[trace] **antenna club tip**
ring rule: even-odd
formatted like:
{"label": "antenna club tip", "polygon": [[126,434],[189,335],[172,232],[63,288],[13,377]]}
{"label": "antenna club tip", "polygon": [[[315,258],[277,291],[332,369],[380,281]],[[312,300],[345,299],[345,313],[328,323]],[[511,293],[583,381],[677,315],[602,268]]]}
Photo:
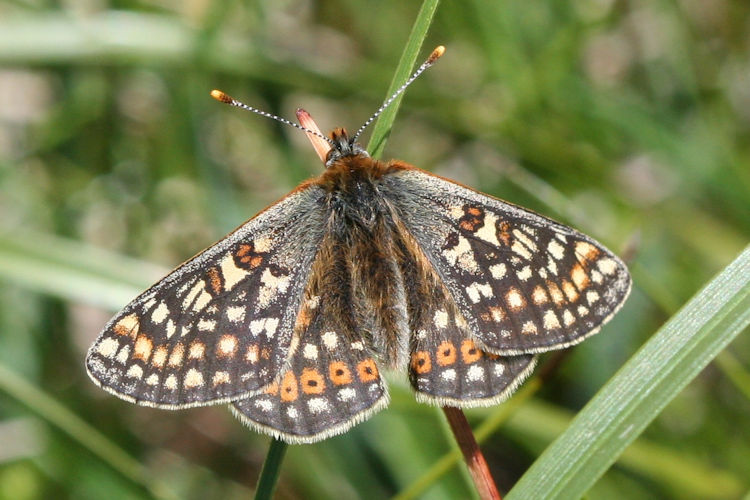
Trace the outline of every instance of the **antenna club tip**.
{"label": "antenna club tip", "polygon": [[211,97],[212,97],[218,101],[225,103],[232,103],[233,99],[232,97],[231,97],[227,94],[219,90],[215,89],[210,92]]}
{"label": "antenna club tip", "polygon": [[428,59],[429,62],[432,63],[442,56],[445,52],[445,50],[446,50],[444,46],[440,45],[433,50]]}

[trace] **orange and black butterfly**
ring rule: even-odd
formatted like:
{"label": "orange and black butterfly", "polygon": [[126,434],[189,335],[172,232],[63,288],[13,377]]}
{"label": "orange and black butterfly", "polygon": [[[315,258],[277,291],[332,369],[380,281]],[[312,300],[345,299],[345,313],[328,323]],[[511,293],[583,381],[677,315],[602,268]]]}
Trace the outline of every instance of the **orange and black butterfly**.
{"label": "orange and black butterfly", "polygon": [[[356,141],[364,126],[351,138],[340,128],[327,137],[301,126],[317,144],[327,170],[310,180],[171,273],[125,307],[108,323],[89,351],[86,363],[92,379],[111,393],[138,404],[171,409],[230,402],[236,415],[250,426],[291,443],[314,442],[345,431],[388,404],[383,368],[406,372],[419,402],[464,407],[502,402],[531,373],[537,353],[570,346],[597,332],[623,304],[632,284],[625,264],[601,244],[565,225],[398,161],[374,161]],[[378,112],[442,54],[441,46]],[[256,111],[216,90],[216,99]]]}

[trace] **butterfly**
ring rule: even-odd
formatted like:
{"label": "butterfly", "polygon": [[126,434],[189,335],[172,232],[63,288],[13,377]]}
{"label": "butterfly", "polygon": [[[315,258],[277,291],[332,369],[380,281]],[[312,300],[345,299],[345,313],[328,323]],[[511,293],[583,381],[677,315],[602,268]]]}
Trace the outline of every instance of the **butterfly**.
{"label": "butterfly", "polygon": [[[211,247],[186,262],[127,305],[105,327],[88,352],[86,367],[94,382],[119,397],[138,404],[169,409],[228,403],[237,417],[251,427],[291,443],[310,443],[341,433],[388,405],[389,397],[383,373],[386,368],[406,374],[419,402],[460,407],[495,404],[506,399],[533,369],[536,354],[573,345],[594,334],[622,307],[632,285],[626,266],[614,254],[588,236],[545,217],[397,160],[385,162],[372,159],[356,140],[371,118],[353,137],[340,127],[326,137],[308,122],[302,128],[313,141],[327,168],[319,177],[308,180]],[[373,118],[443,53],[440,46],[410,79],[379,109]],[[212,92],[216,99],[266,115],[218,91]]]}

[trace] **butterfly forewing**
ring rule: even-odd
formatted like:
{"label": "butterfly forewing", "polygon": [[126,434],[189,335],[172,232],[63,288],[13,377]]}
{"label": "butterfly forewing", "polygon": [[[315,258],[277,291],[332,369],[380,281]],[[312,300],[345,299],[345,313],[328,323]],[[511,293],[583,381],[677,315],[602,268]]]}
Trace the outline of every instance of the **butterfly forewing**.
{"label": "butterfly forewing", "polygon": [[256,392],[273,381],[287,361],[294,325],[311,265],[323,234],[326,212],[320,200],[319,187],[310,186],[295,192],[249,221],[227,237],[178,268],[128,305],[111,320],[89,351],[86,366],[92,378],[107,390],[123,398],[144,404],[163,407],[183,407],[230,400]]}
{"label": "butterfly forewing", "polygon": [[482,347],[496,353],[508,355],[541,352],[573,344],[596,332],[621,306],[630,289],[630,277],[623,263],[603,246],[577,231],[534,213],[469,189],[455,183],[412,167],[407,167],[383,179],[384,192],[451,295],[474,337]]}

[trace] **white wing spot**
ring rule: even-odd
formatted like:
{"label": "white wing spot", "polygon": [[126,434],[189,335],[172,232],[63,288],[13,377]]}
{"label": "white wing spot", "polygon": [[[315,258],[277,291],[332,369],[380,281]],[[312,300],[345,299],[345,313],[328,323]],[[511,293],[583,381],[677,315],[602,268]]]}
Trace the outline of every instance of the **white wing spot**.
{"label": "white wing spot", "polygon": [[258,308],[261,309],[266,308],[278,295],[286,292],[289,286],[291,280],[290,276],[286,275],[277,277],[273,275],[270,269],[266,269],[261,276],[261,282],[263,285],[260,289],[258,295]]}
{"label": "white wing spot", "polygon": [[532,256],[531,252],[529,251],[527,247],[523,245],[520,241],[517,240],[512,244],[511,249],[513,252],[527,260],[531,260]]}
{"label": "white wing spot", "polygon": [[532,272],[530,266],[526,266],[520,270],[517,274],[517,276],[520,280],[525,281],[529,279],[532,276]]}
{"label": "white wing spot", "polygon": [[456,373],[455,369],[448,369],[444,371],[440,375],[443,380],[449,381],[452,381],[456,379]]}
{"label": "white wing spot", "polygon": [[224,279],[224,285],[226,290],[231,290],[235,285],[249,274],[249,273],[235,265],[233,255],[229,252],[222,260],[220,264],[222,275]]}
{"label": "white wing spot", "polygon": [[174,322],[170,318],[167,322],[166,326],[166,330],[167,338],[171,338],[174,334],[176,330],[176,328]]}
{"label": "white wing spot", "polygon": [[205,347],[203,343],[199,342],[194,342],[190,345],[189,352],[189,356],[188,354],[189,359],[199,359],[203,358],[205,351]]}
{"label": "white wing spot", "polygon": [[158,385],[159,379],[157,374],[150,374],[152,375],[148,376],[145,382],[147,385],[152,386]]}
{"label": "white wing spot", "polygon": [[128,370],[126,376],[130,378],[134,378],[139,379],[143,376],[143,369],[138,365],[132,365]]}
{"label": "white wing spot", "polygon": [[172,374],[167,377],[164,383],[164,387],[172,391],[177,389],[177,381],[176,376]]}
{"label": "white wing spot", "polygon": [[610,275],[614,274],[617,268],[617,263],[613,259],[609,258],[603,258],[596,262],[597,266],[602,273],[606,275]]}
{"label": "white wing spot", "polygon": [[582,305],[579,305],[577,309],[579,316],[586,316],[589,312],[588,308]]}
{"label": "white wing spot", "polygon": [[485,213],[484,224],[481,228],[474,233],[475,236],[497,247],[501,246],[496,233],[496,223],[498,218],[491,213]]}
{"label": "white wing spot", "polygon": [[231,322],[235,323],[239,323],[243,321],[245,317],[245,313],[246,309],[244,306],[229,306],[226,310],[227,317]]}
{"label": "white wing spot", "polygon": [[163,301],[157,307],[152,313],[151,317],[151,321],[155,324],[161,324],[167,317],[169,313],[169,310],[167,306]]}
{"label": "white wing spot", "polygon": [[537,328],[535,324],[531,321],[526,321],[522,326],[522,334],[524,334],[529,335],[538,333],[537,332]]}
{"label": "white wing spot", "polygon": [[446,311],[441,309],[435,311],[434,318],[433,318],[435,326],[441,329],[445,328],[448,323],[448,315]]}
{"label": "white wing spot", "polygon": [[598,292],[591,290],[586,293],[586,298],[587,302],[591,305],[595,303],[600,300],[600,296],[599,296]]}
{"label": "white wing spot", "polygon": [[230,377],[228,372],[224,371],[218,371],[214,373],[212,381],[214,387],[221,384],[230,383]]}
{"label": "white wing spot", "polygon": [[470,243],[465,237],[458,235],[458,244],[451,248],[443,250],[442,253],[448,263],[452,266],[458,266],[460,269],[474,273],[478,272],[479,268],[474,258]]}
{"label": "white wing spot", "polygon": [[272,410],[274,405],[273,404],[270,400],[264,399],[260,399],[255,401],[255,406],[264,412],[268,412]]}
{"label": "white wing spot", "polygon": [[318,349],[316,345],[308,343],[309,344],[306,344],[303,350],[303,356],[307,359],[309,359],[314,360],[318,358]]}
{"label": "white wing spot", "polygon": [[193,368],[192,368],[187,371],[184,380],[184,388],[193,388],[202,386],[204,382],[203,376],[200,372]]}
{"label": "white wing spot", "polygon": [[115,338],[109,337],[102,340],[97,349],[97,353],[106,358],[113,358],[115,355],[119,346],[119,342]]}
{"label": "white wing spot", "polygon": [[296,419],[298,416],[298,412],[296,408],[294,407],[289,407],[287,410],[287,415],[289,418]]}
{"label": "white wing spot", "polygon": [[560,328],[560,324],[557,316],[554,311],[550,309],[546,311],[543,317],[543,323],[545,330],[550,330]]}
{"label": "white wing spot", "polygon": [[551,240],[547,247],[548,253],[552,255],[556,260],[561,260],[564,256],[564,248],[559,242],[555,240]]}
{"label": "white wing spot", "polygon": [[563,313],[563,321],[565,325],[565,326],[569,326],[575,323],[575,318],[573,314],[567,309],[565,309]]}
{"label": "white wing spot", "polygon": [[253,245],[254,249],[258,252],[266,253],[272,248],[272,244],[273,240],[269,237],[262,237],[253,241]]}
{"label": "white wing spot", "polygon": [[481,296],[488,298],[494,297],[492,289],[490,285],[486,283],[480,283],[476,282],[466,287],[466,292],[472,302],[476,304],[480,301]]}
{"label": "white wing spot", "polygon": [[489,306],[489,311],[494,322],[499,323],[503,322],[505,319],[505,314],[502,308],[501,307],[497,307],[491,306],[490,308]]}
{"label": "white wing spot", "polygon": [[484,368],[480,366],[475,364],[470,367],[467,373],[467,379],[472,382],[479,381],[484,379]]}
{"label": "white wing spot", "polygon": [[116,359],[119,363],[124,364],[128,361],[130,352],[130,346],[127,346],[127,345],[122,348],[118,354],[117,353]]}
{"label": "white wing spot", "polygon": [[198,329],[205,332],[207,331],[211,331],[215,330],[216,326],[216,321],[211,319],[200,319],[198,322]]}
{"label": "white wing spot", "polygon": [[315,414],[325,412],[327,412],[329,407],[328,402],[324,398],[316,397],[318,398],[313,398],[308,401],[308,407],[311,413]]}
{"label": "white wing spot", "polygon": [[452,218],[456,219],[457,220],[464,216],[464,211],[462,207],[460,206],[454,205],[449,208],[449,212]]}
{"label": "white wing spot", "polygon": [[120,335],[125,335],[130,336],[134,339],[137,334],[139,329],[139,322],[138,317],[134,314],[129,314],[119,320],[113,329],[114,332]]}
{"label": "white wing spot", "polygon": [[197,300],[198,296],[204,293],[205,283],[201,280],[194,284],[183,300],[182,307],[186,310],[192,306],[194,310],[200,310],[196,308],[198,302]]}
{"label": "white wing spot", "polygon": [[253,345],[248,346],[245,357],[246,360],[252,364],[256,363],[259,358],[259,350],[258,346],[253,344]]}
{"label": "white wing spot", "polygon": [[557,275],[558,271],[557,265],[555,261],[551,258],[553,257],[548,257],[548,262],[547,269],[551,274],[556,275]]}
{"label": "white wing spot", "polygon": [[547,294],[542,286],[536,286],[532,293],[532,299],[536,305],[541,305],[547,303],[548,299]]}
{"label": "white wing spot", "polygon": [[257,336],[265,331],[266,336],[268,339],[273,338],[278,327],[279,322],[278,318],[261,318],[261,319],[250,321],[250,330],[253,335]]}
{"label": "white wing spot", "polygon": [[583,241],[577,241],[575,244],[575,252],[586,259],[590,259],[594,256],[599,255],[599,250],[593,245],[587,242]]}
{"label": "white wing spot", "polygon": [[519,229],[515,229],[511,232],[516,238],[518,240],[523,243],[527,250],[527,252],[536,252],[537,248],[536,244],[531,240],[527,234]]}
{"label": "white wing spot", "polygon": [[505,365],[501,364],[503,363],[499,363],[494,366],[493,372],[494,371],[495,376],[500,377],[504,374],[505,369]]}
{"label": "white wing spot", "polygon": [[511,288],[506,295],[506,300],[508,305],[511,309],[516,310],[523,308],[525,306],[525,302],[522,296],[519,291],[515,288]]}
{"label": "white wing spot", "polygon": [[236,351],[238,342],[235,336],[226,334],[222,336],[219,342],[219,355],[229,356],[233,355]]}
{"label": "white wing spot", "polygon": [[329,349],[333,349],[336,347],[338,340],[336,333],[332,331],[327,332],[323,333],[322,338],[324,345]]}
{"label": "white wing spot", "polygon": [[364,350],[364,346],[362,341],[356,341],[351,343],[351,347],[352,349],[361,351]]}
{"label": "white wing spot", "polygon": [[345,388],[341,389],[338,393],[338,399],[342,401],[348,401],[354,399],[356,395],[356,390],[352,388],[348,387],[350,388]]}
{"label": "white wing spot", "polygon": [[503,278],[506,274],[506,268],[505,264],[501,263],[490,266],[489,270],[493,278],[498,280]]}

